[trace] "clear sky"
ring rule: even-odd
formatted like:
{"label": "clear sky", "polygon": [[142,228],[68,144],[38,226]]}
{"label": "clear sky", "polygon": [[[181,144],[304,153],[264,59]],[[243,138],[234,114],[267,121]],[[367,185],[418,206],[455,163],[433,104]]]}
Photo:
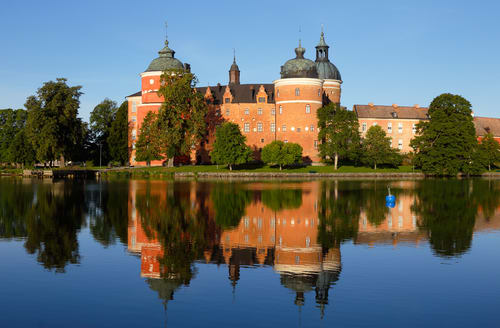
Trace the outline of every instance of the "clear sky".
{"label": "clear sky", "polygon": [[114,1],[108,0],[66,1],[5,1],[0,12],[0,108],[22,108],[26,98],[45,82],[60,77],[67,77],[69,85],[82,85],[84,94],[81,99],[80,115],[86,120],[94,106],[107,97],[120,103],[128,95],[140,90],[140,75],[163,46],[165,35],[164,21],[168,21],[170,46],[182,62],[190,63],[202,86],[227,83],[234,47],[241,74],[241,83],[270,83],[279,78],[280,66],[293,56],[300,35],[307,57],[314,60],[314,47],[319,40],[322,23],[324,25],[326,40],[330,47],[330,59],[342,73],[342,104],[350,108],[355,104],[390,104],[427,106],[434,97],[444,92],[460,94],[471,102],[476,115],[500,117],[499,95],[500,89],[500,1],[425,0],[363,1],[283,1],[279,0],[257,1]]}

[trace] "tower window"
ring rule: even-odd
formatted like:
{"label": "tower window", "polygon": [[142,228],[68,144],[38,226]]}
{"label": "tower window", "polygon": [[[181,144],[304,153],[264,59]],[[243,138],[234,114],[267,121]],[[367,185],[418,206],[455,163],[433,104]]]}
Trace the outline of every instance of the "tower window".
{"label": "tower window", "polygon": [[247,108],[245,108],[244,113],[245,115],[249,115],[249,109]]}
{"label": "tower window", "polygon": [[259,103],[261,103],[265,102],[265,97],[259,97],[258,100]]}
{"label": "tower window", "polygon": [[283,113],[283,109],[281,105],[279,107],[279,114],[282,114]]}
{"label": "tower window", "polygon": [[257,130],[258,132],[262,132],[263,131],[263,127],[262,123],[257,123]]}
{"label": "tower window", "polygon": [[264,143],[264,139],[262,137],[261,142],[262,143]]}
{"label": "tower window", "polygon": [[295,96],[300,96],[300,90],[301,89],[297,88],[295,90]]}
{"label": "tower window", "polygon": [[[318,140],[314,140],[314,149],[317,149],[318,147]],[[313,224],[312,222],[311,225]]]}
{"label": "tower window", "polygon": [[305,112],[306,110],[306,113],[310,113],[311,111],[310,105],[308,103],[306,106]]}
{"label": "tower window", "polygon": [[262,115],[262,108],[258,108],[257,113],[258,115]]}
{"label": "tower window", "polygon": [[282,132],[286,132],[286,125],[283,125],[282,128]]}
{"label": "tower window", "polygon": [[279,88],[277,91],[277,97],[281,96],[280,95]]}
{"label": "tower window", "polygon": [[318,89],[318,97],[322,96],[321,95],[321,91],[322,90]]}
{"label": "tower window", "polygon": [[311,125],[310,127],[310,131],[313,132],[314,130],[314,125]]}
{"label": "tower window", "polygon": [[301,128],[297,128],[296,130],[297,132],[301,132]]}
{"label": "tower window", "polygon": [[271,111],[271,115],[275,115],[276,113],[275,108],[272,108]]}
{"label": "tower window", "polygon": [[244,126],[244,132],[250,132],[250,125],[249,123],[245,123]]}

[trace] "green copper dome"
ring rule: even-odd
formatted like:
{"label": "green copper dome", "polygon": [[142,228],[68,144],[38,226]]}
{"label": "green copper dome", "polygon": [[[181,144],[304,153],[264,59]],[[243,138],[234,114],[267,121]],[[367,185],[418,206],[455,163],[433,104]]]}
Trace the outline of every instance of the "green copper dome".
{"label": "green copper dome", "polygon": [[339,71],[335,65],[329,61],[328,55],[329,47],[326,43],[324,37],[324,33],[322,30],[320,38],[320,41],[316,47],[316,66],[319,78],[324,80],[326,79],[337,80],[341,81],[341,76]]}
{"label": "green copper dome", "polygon": [[175,58],[174,57],[175,51],[168,47],[168,39],[165,42],[165,47],[159,51],[159,57],[153,60],[148,67],[145,72],[157,71],[174,70],[184,70],[184,66],[182,62]]}
{"label": "green copper dome", "polygon": [[318,74],[317,69],[315,63],[311,60],[304,58],[305,49],[301,47],[300,39],[299,41],[299,47],[295,49],[296,58],[288,60],[281,68],[281,78],[318,78]]}

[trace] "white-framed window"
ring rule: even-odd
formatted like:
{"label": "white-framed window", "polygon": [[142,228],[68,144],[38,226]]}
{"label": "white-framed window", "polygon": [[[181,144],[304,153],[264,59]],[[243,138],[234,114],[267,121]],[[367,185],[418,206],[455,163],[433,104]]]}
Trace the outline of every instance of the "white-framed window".
{"label": "white-framed window", "polygon": [[283,113],[283,109],[281,105],[279,107],[279,114],[282,114]]}
{"label": "white-framed window", "polygon": [[379,123],[375,122],[374,121],[373,126],[377,126],[378,124]]}
{"label": "white-framed window", "polygon": [[154,79],[150,79],[149,81],[150,85],[153,85],[154,83]]}
{"label": "white-framed window", "polygon": [[295,131],[295,127],[292,126],[291,129],[291,131]]}
{"label": "white-framed window", "polygon": [[134,114],[137,110],[137,105],[135,101],[132,101],[132,111]]}
{"label": "white-framed window", "polygon": [[262,132],[263,131],[263,127],[262,123],[257,123],[257,130],[258,132]]}
{"label": "white-framed window", "polygon": [[321,95],[321,89],[318,89],[318,97],[322,96]]}
{"label": "white-framed window", "polygon": [[314,125],[311,125],[310,127],[310,131],[313,132],[314,132],[314,128],[315,130]]}
{"label": "white-framed window", "polygon": [[398,123],[398,133],[403,133],[403,123]]}
{"label": "white-framed window", "polygon": [[271,132],[275,132],[276,124],[275,123],[271,123],[270,130],[271,128]]}
{"label": "white-framed window", "polygon": [[314,149],[317,149],[318,147],[318,140],[314,140]]}
{"label": "white-framed window", "polygon": [[132,136],[135,137],[136,137],[137,133],[136,129],[133,129],[132,132]]}
{"label": "white-framed window", "polygon": [[307,104],[305,110],[306,113],[310,113],[311,111],[311,109],[309,104]]}
{"label": "white-framed window", "polygon": [[417,129],[416,126],[415,122],[412,126],[412,130],[413,134],[415,134]]}
{"label": "white-framed window", "polygon": [[280,95],[279,89],[277,89],[277,97],[281,96]]}
{"label": "white-framed window", "polygon": [[367,124],[366,123],[362,123],[362,132],[366,132],[367,128]]}
{"label": "white-framed window", "polygon": [[262,115],[263,111],[262,112],[262,108],[258,108],[257,113],[258,115]]}
{"label": "white-framed window", "polygon": [[401,150],[402,150],[403,146],[403,141],[404,140],[400,139],[398,141],[398,149]]}
{"label": "white-framed window", "polygon": [[272,108],[271,111],[271,115],[275,115],[276,113],[275,108]]}
{"label": "white-framed window", "polygon": [[244,109],[244,114],[247,115],[249,115],[249,109],[247,108]]}
{"label": "white-framed window", "polygon": [[387,131],[388,133],[392,133],[392,122],[389,122],[388,124]]}
{"label": "white-framed window", "polygon": [[244,132],[250,132],[250,124],[248,123],[244,123]]}
{"label": "white-framed window", "polygon": [[297,88],[295,90],[295,96],[300,96],[300,90],[301,89]]}
{"label": "white-framed window", "polygon": [[136,116],[132,116],[132,122],[136,122],[137,121],[137,117]]}
{"label": "white-framed window", "polygon": [[282,128],[282,132],[286,132],[286,125],[283,125]]}

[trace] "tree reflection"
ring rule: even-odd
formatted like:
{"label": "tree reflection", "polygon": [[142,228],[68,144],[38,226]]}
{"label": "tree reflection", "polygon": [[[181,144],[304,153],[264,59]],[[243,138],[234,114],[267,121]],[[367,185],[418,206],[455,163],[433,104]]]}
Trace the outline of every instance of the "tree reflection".
{"label": "tree reflection", "polygon": [[270,209],[274,211],[278,212],[284,209],[297,209],[301,207],[302,203],[302,189],[288,189],[274,188],[272,189],[266,189],[262,190],[261,195],[261,199],[263,204]]}
{"label": "tree reflection", "polygon": [[215,221],[222,229],[229,229],[238,226],[241,219],[245,214],[245,209],[251,200],[252,192],[240,185],[235,183],[217,183],[212,187],[211,196],[215,212]]}

